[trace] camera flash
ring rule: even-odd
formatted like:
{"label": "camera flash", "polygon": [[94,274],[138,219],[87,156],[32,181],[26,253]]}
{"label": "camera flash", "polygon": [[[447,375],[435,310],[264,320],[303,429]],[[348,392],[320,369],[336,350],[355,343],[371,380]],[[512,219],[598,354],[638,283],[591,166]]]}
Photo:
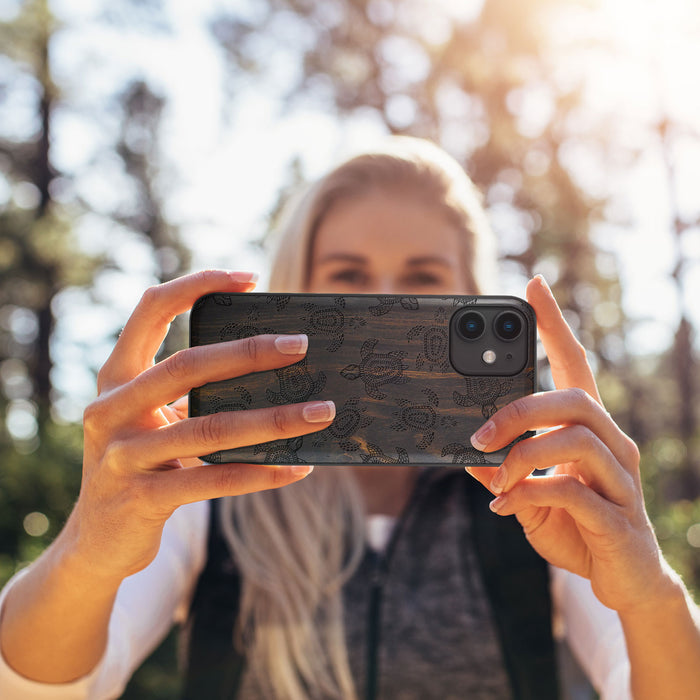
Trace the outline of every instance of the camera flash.
{"label": "camera flash", "polygon": [[487,364],[492,365],[496,360],[496,355],[495,351],[491,350],[486,350],[482,355],[482,360]]}

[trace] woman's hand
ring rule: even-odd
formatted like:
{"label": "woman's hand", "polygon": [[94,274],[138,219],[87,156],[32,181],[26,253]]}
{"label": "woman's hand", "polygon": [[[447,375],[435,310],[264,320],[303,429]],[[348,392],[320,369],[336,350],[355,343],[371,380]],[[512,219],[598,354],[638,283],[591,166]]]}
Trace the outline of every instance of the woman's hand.
{"label": "woman's hand", "polygon": [[282,367],[301,360],[306,351],[306,336],[261,336],[182,350],[154,365],[154,358],[175,316],[188,310],[199,296],[210,292],[246,292],[254,287],[251,274],[210,271],[189,275],[147,290],[126,325],[114,349],[98,376],[98,398],[85,410],[84,425],[85,438],[83,476],[80,497],[68,525],[72,550],[88,563],[94,575],[121,578],[145,567],[158,551],[163,524],[177,507],[189,502],[283,486],[307,475],[311,467],[232,464],[204,465],[195,457],[223,449],[297,436],[328,427],[334,415],[333,402],[314,402],[241,412],[227,412],[196,418],[186,418],[186,402],[181,399],[192,387],[253,372]]}
{"label": "woman's hand", "polygon": [[[470,472],[497,496],[490,508],[500,515],[516,514],[532,546],[552,564],[590,579],[596,596],[607,606],[619,611],[636,609],[677,593],[661,554],[644,506],[639,469],[639,452],[633,441],[621,431],[603,407],[585,352],[570,330],[544,280],[538,277],[528,284],[527,296],[537,315],[539,332],[550,362],[556,390],[528,396],[515,401],[498,411],[471,439],[475,447],[491,452],[502,448],[530,429],[547,431],[517,443],[497,471],[492,468],[469,468]],[[529,477],[535,469],[554,468],[545,476]]]}

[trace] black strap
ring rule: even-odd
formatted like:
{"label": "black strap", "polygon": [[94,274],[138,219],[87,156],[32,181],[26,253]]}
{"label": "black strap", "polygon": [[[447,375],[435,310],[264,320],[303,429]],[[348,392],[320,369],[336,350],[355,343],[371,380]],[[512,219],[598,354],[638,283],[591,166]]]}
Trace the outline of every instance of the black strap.
{"label": "black strap", "polygon": [[220,506],[220,500],[211,501],[207,556],[207,562],[197,584],[184,634],[186,664],[183,700],[228,700],[236,697],[245,665],[245,657],[235,649],[233,642],[233,633],[239,610],[241,582],[218,523]]}
{"label": "black strap", "polygon": [[484,582],[500,638],[502,651],[516,700],[556,700],[559,695],[555,646],[552,631],[552,611],[548,565],[534,550],[528,542],[515,516],[498,516],[490,512],[487,505],[493,496],[473,479],[468,492],[472,518],[475,546]]}

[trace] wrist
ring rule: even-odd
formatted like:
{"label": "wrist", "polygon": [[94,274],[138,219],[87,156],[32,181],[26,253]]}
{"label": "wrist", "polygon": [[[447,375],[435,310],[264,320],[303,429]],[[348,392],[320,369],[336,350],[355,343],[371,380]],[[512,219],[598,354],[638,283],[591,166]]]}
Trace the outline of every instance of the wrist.
{"label": "wrist", "polygon": [[104,559],[104,552],[96,551],[91,544],[91,538],[86,537],[81,533],[80,518],[75,509],[71,515],[62,531],[47,551],[47,555],[51,569],[76,582],[78,586],[83,582],[95,590],[103,591],[106,596],[114,594],[128,574],[124,573],[114,566],[103,566],[99,563]]}
{"label": "wrist", "polygon": [[617,610],[622,623],[657,617],[663,619],[664,616],[671,615],[678,611],[687,611],[689,602],[687,590],[678,574],[662,559],[662,570],[656,582],[650,586],[648,593],[642,602]]}

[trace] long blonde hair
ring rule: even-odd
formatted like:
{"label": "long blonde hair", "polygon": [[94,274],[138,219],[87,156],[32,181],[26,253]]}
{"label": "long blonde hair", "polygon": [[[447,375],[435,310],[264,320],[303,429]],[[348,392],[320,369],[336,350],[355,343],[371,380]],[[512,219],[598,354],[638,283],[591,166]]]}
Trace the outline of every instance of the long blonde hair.
{"label": "long blonde hair", "polygon": [[[275,490],[227,498],[221,511],[221,527],[242,577],[242,593],[235,642],[243,647],[249,666],[268,696],[280,700],[301,700],[318,696],[348,700],[356,698],[345,641],[341,587],[358,565],[364,549],[364,503],[349,469],[322,467],[298,484]],[[307,290],[312,246],[320,222],[336,203],[376,192],[409,193],[441,211],[459,232],[468,288],[482,292],[493,272],[495,258],[490,230],[476,189],[458,163],[431,142],[407,137],[391,137],[384,148],[349,159],[308,189],[300,200],[293,201],[283,217],[272,264],[270,292],[298,292]]]}

